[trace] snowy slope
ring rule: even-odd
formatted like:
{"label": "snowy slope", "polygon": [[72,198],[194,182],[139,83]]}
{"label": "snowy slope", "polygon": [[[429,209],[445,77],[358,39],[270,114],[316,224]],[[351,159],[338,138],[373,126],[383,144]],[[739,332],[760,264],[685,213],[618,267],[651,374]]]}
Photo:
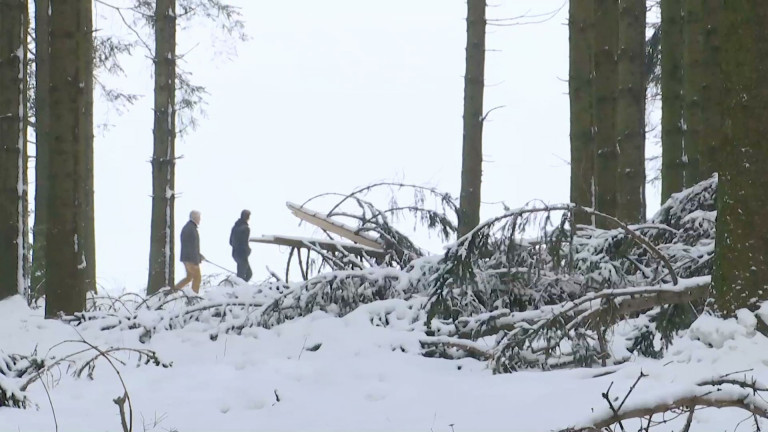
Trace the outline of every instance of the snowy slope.
{"label": "snowy slope", "polygon": [[[210,323],[192,323],[181,329],[157,332],[146,345],[138,342],[142,329],[101,331],[89,322],[75,328],[57,321],[42,319],[40,310],[30,310],[19,296],[0,302],[0,353],[30,354],[35,349],[41,354],[62,340],[83,338],[100,347],[118,346],[154,349],[164,361],[174,362],[169,369],[148,365],[136,366],[136,356],[115,354],[127,364],[117,366],[127,386],[134,407],[134,431],[376,431],[550,431],[581,424],[608,411],[600,395],[613,383],[611,394],[621,399],[641,371],[649,376],[641,381],[627,403],[670,400],[674,395],[691,390],[694,383],[724,374],[751,369],[747,374],[768,382],[768,339],[754,332],[755,318],[749,313],[727,323],[703,316],[687,334],[680,337],[662,360],[639,359],[616,367],[492,375],[483,363],[472,359],[450,360],[423,358],[419,353],[423,324],[417,321],[414,301],[388,300],[366,305],[340,319],[319,311],[271,329],[249,328],[240,335],[220,335],[216,341],[210,340]],[[118,378],[103,359],[98,361],[93,380],[72,378],[63,369],[45,380],[54,406],[59,431],[120,431],[118,408],[111,400],[123,394]],[[54,420],[42,382],[33,383],[27,393],[38,407],[25,410],[0,407],[0,431],[55,431]],[[698,410],[693,430],[731,430],[748,413],[734,409]],[[75,343],[57,346],[51,354],[64,355],[83,348]],[[222,297],[231,288],[206,287],[203,295]],[[738,430],[749,430],[750,424],[745,422]],[[387,319],[389,326],[375,325]]]}

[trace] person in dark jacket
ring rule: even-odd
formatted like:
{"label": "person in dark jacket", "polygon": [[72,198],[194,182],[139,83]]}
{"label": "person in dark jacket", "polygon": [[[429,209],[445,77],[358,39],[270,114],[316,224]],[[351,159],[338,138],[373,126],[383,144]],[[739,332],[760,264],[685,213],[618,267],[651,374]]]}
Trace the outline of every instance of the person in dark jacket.
{"label": "person in dark jacket", "polygon": [[235,223],[231,231],[229,242],[232,248],[232,255],[237,265],[237,276],[245,281],[249,281],[253,275],[248,260],[251,250],[249,246],[250,230],[248,223],[250,212],[249,210],[243,210],[240,217]]}
{"label": "person in dark jacket", "polygon": [[179,282],[174,288],[174,290],[180,290],[191,281],[194,293],[199,293],[201,278],[200,264],[205,258],[200,252],[200,242],[198,228],[201,218],[200,211],[194,210],[190,212],[190,220],[186,223],[181,232],[181,246],[180,261],[184,264],[186,272],[186,277]]}

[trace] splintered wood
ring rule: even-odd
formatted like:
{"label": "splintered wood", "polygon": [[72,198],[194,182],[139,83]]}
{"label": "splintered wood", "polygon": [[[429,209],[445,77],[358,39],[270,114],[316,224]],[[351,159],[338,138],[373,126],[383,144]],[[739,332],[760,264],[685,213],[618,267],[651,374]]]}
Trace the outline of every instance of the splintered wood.
{"label": "splintered wood", "polygon": [[294,216],[321,229],[352,241],[354,243],[325,239],[321,239],[276,235],[249,238],[250,242],[280,245],[296,248],[305,248],[316,247],[330,252],[343,251],[357,255],[366,255],[373,258],[383,258],[386,254],[380,243],[374,238],[365,233],[355,232],[355,229],[325,215],[294,203],[286,202],[287,206]]}

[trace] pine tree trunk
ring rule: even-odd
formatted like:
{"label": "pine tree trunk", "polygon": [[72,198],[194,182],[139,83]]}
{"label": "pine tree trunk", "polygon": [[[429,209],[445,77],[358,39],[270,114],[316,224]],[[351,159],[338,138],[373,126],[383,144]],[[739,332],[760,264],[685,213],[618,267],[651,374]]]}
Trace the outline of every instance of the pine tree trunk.
{"label": "pine tree trunk", "polygon": [[46,264],[45,257],[46,228],[48,217],[48,206],[49,192],[48,180],[49,176],[50,106],[49,90],[50,84],[50,33],[49,0],[35,0],[35,78],[36,82],[35,93],[35,193],[31,281],[32,297],[43,296]]}
{"label": "pine tree trunk", "polygon": [[46,255],[46,296],[45,317],[56,317],[58,313],[72,314],[85,308],[85,276],[83,242],[79,235],[83,231],[79,201],[81,197],[82,183],[86,180],[81,177],[84,152],[82,148],[84,142],[80,113],[85,109],[85,90],[81,84],[87,76],[78,57],[82,53],[81,46],[90,35],[86,30],[86,25],[82,22],[84,2],[80,0],[50,0],[50,70],[57,72],[50,75],[50,136],[49,147],[51,160],[56,162],[50,165],[49,182],[48,222],[46,228],[46,245],[48,250],[57,252]]}
{"label": "pine tree trunk", "polygon": [[82,214],[80,218],[83,230],[79,236],[82,240],[85,259],[85,290],[96,292],[95,222],[94,207],[94,137],[93,132],[94,78],[93,74],[94,60],[92,3],[88,1],[82,5],[82,24],[87,35],[80,46],[81,52],[79,56],[83,77],[84,103],[80,118],[81,126],[83,161],[81,167],[82,185],[80,205]]}
{"label": "pine tree trunk", "polygon": [[698,181],[705,180],[717,171],[719,153],[717,144],[722,140],[723,122],[723,106],[719,56],[720,56],[719,29],[719,20],[722,6],[719,0],[702,1],[702,10],[703,24],[701,25],[703,50],[702,55],[701,116],[702,127],[701,142],[699,149],[699,174]]}
{"label": "pine tree trunk", "polygon": [[17,294],[23,294],[25,289],[24,265],[25,251],[23,200],[23,169],[26,134],[25,116],[26,106],[24,102],[26,88],[24,80],[26,66],[25,61],[26,38],[25,29],[26,5],[24,0],[0,0],[0,299]]}
{"label": "pine tree trunk", "polygon": [[[28,53],[28,49],[24,49],[23,60],[24,67],[23,72],[23,78],[24,90],[22,96],[22,104],[24,107],[23,120],[22,175],[22,218],[23,222],[22,239],[24,247],[22,272],[24,279],[24,297],[29,300],[30,289],[31,255],[30,230],[29,185],[28,170],[29,172],[28,130],[30,109],[29,98],[30,81],[29,80],[29,69],[30,65]],[[24,4],[24,12],[23,25],[24,33],[23,40],[26,48],[29,44],[28,31],[29,33],[29,5],[28,0],[23,0]]]}
{"label": "pine tree trunk", "polygon": [[[595,208],[594,190],[595,182],[595,159],[594,138],[592,134],[592,83],[591,79],[592,69],[592,23],[593,17],[592,0],[583,0],[569,3],[569,82],[570,116],[570,140],[571,162],[570,191],[571,202],[584,207]],[[594,218],[585,212],[577,212],[574,216],[576,224],[594,225]]]}
{"label": "pine tree trunk", "polygon": [[662,181],[661,200],[663,204],[673,193],[681,192],[687,183],[685,179],[686,165],[682,126],[683,122],[683,70],[682,66],[683,46],[683,29],[682,16],[683,0],[662,0],[661,5],[661,43],[662,47],[661,56],[662,68],[661,85],[662,111]]}
{"label": "pine tree trunk", "polygon": [[768,3],[760,1],[725,2],[723,10],[721,60],[726,122],[725,139],[720,143],[719,156],[718,212],[716,226],[716,245],[713,284],[716,310],[727,316],[742,308],[756,309],[768,296],[768,220],[765,215],[768,204],[768,177],[765,172],[768,160],[768,88],[764,83],[768,72]]}
{"label": "pine tree trunk", "polygon": [[[595,198],[597,210],[612,216],[617,215],[617,189],[618,155],[616,130],[616,98],[618,83],[618,70],[616,58],[616,52],[618,41],[618,0],[594,0],[595,19],[594,40],[594,76],[593,80],[595,143],[596,150],[595,169],[596,177]],[[597,220],[598,227],[607,227],[608,222],[602,218]]]}
{"label": "pine tree trunk", "polygon": [[704,71],[702,67],[703,47],[701,36],[703,32],[702,7],[702,0],[684,0],[685,4],[684,15],[684,50],[683,57],[684,67],[683,71],[684,95],[683,123],[684,127],[684,157],[686,161],[685,187],[689,187],[697,183],[700,177],[699,170],[699,150],[701,145],[703,128],[701,96]]}
{"label": "pine tree trunk", "polygon": [[463,116],[463,141],[461,183],[459,217],[459,237],[465,235],[478,225],[480,221],[482,166],[483,105],[484,93],[485,43],[486,11],[486,0],[467,0],[467,38],[465,63],[464,103]]}
{"label": "pine tree trunk", "polygon": [[617,129],[619,153],[618,158],[619,167],[617,180],[618,188],[617,196],[618,204],[617,215],[620,220],[630,223],[643,222],[645,218],[645,115],[646,81],[644,72],[645,54],[646,7],[645,0],[621,0],[619,18],[619,38],[618,61],[619,87],[617,98]]}
{"label": "pine tree trunk", "polygon": [[152,164],[153,187],[149,271],[147,294],[151,295],[164,287],[173,286],[174,270],[174,210],[175,188],[175,147],[176,121],[175,105],[176,61],[176,5],[175,0],[157,0],[155,15],[155,71],[154,148]]}

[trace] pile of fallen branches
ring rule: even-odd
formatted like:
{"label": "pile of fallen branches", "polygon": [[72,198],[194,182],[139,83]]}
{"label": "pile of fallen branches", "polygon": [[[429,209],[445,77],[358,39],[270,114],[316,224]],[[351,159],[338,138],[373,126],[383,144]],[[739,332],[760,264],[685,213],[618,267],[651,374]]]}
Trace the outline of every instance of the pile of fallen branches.
{"label": "pile of fallen branches", "polygon": [[[658,355],[657,339],[667,343],[674,333],[687,327],[701,311],[708,292],[714,247],[714,212],[716,176],[670,198],[657,215],[646,224],[628,225],[593,210],[572,205],[540,206],[511,210],[482,224],[451,247],[440,262],[431,284],[428,304],[430,336],[422,342],[427,354],[448,357],[471,356],[493,360],[495,372],[508,372],[530,367],[549,368],[574,365],[587,366],[615,361],[608,347],[612,326],[622,320],[645,315],[646,321],[630,345],[640,354]],[[573,214],[580,211],[611,221],[617,228],[607,230],[573,224]],[[496,338],[477,345],[478,340],[492,336]]]}
{"label": "pile of fallen branches", "polygon": [[220,332],[239,334],[242,329],[256,324],[252,319],[262,307],[274,299],[293,289],[292,285],[281,282],[264,282],[255,288],[242,286],[233,288],[220,287],[205,297],[189,295],[183,291],[164,290],[145,298],[137,294],[125,294],[116,298],[106,295],[90,297],[88,310],[68,316],[63,316],[61,320],[72,325],[101,330],[138,331],[140,342],[147,343],[156,332],[183,328],[193,323],[202,323],[207,325],[214,340]]}
{"label": "pile of fallen branches", "polygon": [[[255,286],[216,289],[204,298],[165,293],[148,298],[132,297],[94,299],[91,310],[65,319],[74,324],[139,331],[144,342],[156,332],[181,328],[192,323],[204,323],[212,339],[223,333],[239,334],[250,327],[270,327],[320,310],[341,317],[362,305],[382,300],[424,298],[428,336],[423,342],[425,354],[453,358],[468,355],[492,361],[496,372],[504,373],[526,368],[549,368],[603,364],[625,361],[625,352],[618,356],[611,348],[617,322],[633,322],[626,351],[655,358],[676,331],[686,328],[700,312],[707,293],[714,239],[714,194],[716,177],[672,197],[647,224],[629,225],[593,210],[568,204],[553,206],[538,205],[510,211],[485,222],[449,247],[443,256],[428,256],[392,227],[391,216],[414,206],[393,206],[382,212],[360,197],[368,188],[343,197],[328,215],[353,217],[351,212],[338,210],[343,203],[353,203],[364,212],[357,218],[359,229],[397,243],[390,261],[353,269],[333,269],[298,282],[267,281]],[[585,212],[614,224],[615,229],[601,229],[573,224],[575,212]],[[431,228],[441,227],[447,236],[454,232],[454,225],[440,211],[424,211]],[[453,212],[452,200],[445,196],[437,201]]]}
{"label": "pile of fallen branches", "polygon": [[[370,268],[390,267],[405,270],[414,259],[421,258],[429,254],[394,225],[410,220],[420,227],[446,241],[454,239],[457,231],[457,221],[458,208],[456,200],[451,195],[429,187],[393,182],[381,182],[353,190],[350,194],[332,193],[324,193],[308,199],[301,206],[317,203],[322,199],[335,198],[325,216],[349,225],[354,233],[366,236],[375,240],[385,252],[383,256],[370,256],[358,254],[339,248],[329,250],[313,245],[311,241],[305,240],[301,248],[291,248],[285,268],[290,269],[292,261],[295,257],[303,279],[307,280],[326,272],[350,270],[363,270]],[[383,190],[390,196],[388,204],[384,210],[365,197]],[[397,196],[403,192],[410,192],[411,196],[405,201]],[[331,240],[335,239],[329,232],[321,230]],[[302,248],[306,252],[302,256]]]}
{"label": "pile of fallen branches", "polygon": [[204,325],[213,341],[221,334],[242,334],[243,330],[254,327],[269,328],[295,318],[308,315],[315,311],[322,311],[338,316],[344,316],[362,305],[388,299],[409,299],[416,296],[425,296],[429,286],[428,282],[436,270],[440,257],[433,256],[412,260],[404,270],[388,267],[328,272],[300,282],[264,282],[255,286],[220,287],[207,293],[206,297],[190,296],[182,292],[163,291],[147,298],[132,294],[113,298],[108,296],[92,297],[89,301],[90,307],[88,311],[61,318],[74,326],[102,330],[139,331],[139,341],[146,342],[157,332],[183,328],[193,323]]}
{"label": "pile of fallen branches", "polygon": [[428,289],[428,282],[436,270],[439,257],[435,256],[412,260],[404,270],[393,268],[374,268],[357,271],[336,271],[320,275],[294,286],[291,290],[276,298],[261,310],[258,325],[269,328],[295,318],[308,315],[315,311],[323,311],[338,316],[343,316],[353,311],[361,305],[381,300],[396,299],[409,299],[414,296],[425,295]]}

